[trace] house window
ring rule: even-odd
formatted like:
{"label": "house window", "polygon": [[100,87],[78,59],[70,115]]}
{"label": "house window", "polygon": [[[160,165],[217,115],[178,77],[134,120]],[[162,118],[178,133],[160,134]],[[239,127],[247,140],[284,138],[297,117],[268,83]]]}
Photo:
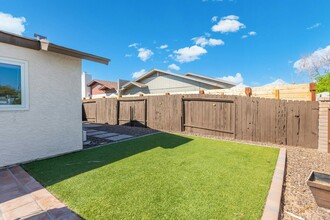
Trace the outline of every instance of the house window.
{"label": "house window", "polygon": [[26,61],[17,60],[6,58],[0,57],[0,110],[28,110],[28,98],[27,77],[27,73],[28,65]]}

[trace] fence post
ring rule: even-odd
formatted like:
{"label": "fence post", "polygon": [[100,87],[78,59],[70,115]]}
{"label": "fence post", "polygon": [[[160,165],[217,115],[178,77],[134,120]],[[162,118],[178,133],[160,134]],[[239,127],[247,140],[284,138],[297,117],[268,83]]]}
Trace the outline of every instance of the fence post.
{"label": "fence post", "polygon": [[330,124],[329,125],[330,117],[330,112],[329,114],[330,108],[330,100],[328,97],[324,97],[324,99],[319,101],[319,123],[318,127],[319,131],[318,146],[318,150],[322,152],[326,152],[330,153],[330,132],[329,128]]}
{"label": "fence post", "polygon": [[316,101],[316,83],[310,83],[309,85],[309,89],[311,93],[311,101]]}
{"label": "fence post", "polygon": [[275,92],[275,99],[279,99],[280,97],[280,93],[279,89],[276,89]]}
{"label": "fence post", "polygon": [[250,97],[252,94],[252,88],[248,87],[247,88],[246,86],[245,91],[246,96]]}

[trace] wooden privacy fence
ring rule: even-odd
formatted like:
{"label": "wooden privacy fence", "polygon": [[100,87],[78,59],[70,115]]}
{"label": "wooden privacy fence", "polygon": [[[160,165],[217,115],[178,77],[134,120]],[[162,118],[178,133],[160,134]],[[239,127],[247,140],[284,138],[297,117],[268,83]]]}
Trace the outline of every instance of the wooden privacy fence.
{"label": "wooden privacy fence", "polygon": [[201,134],[218,136],[226,138],[287,145],[298,146],[309,148],[318,148],[318,102],[306,101],[289,101],[237,96],[211,95],[191,95],[169,95],[128,98],[107,98],[83,101],[83,112],[87,121],[99,123],[118,124],[129,124],[133,126],[144,126],[155,129],[167,131],[179,132],[184,131]]}
{"label": "wooden privacy fence", "polygon": [[[272,86],[250,87],[235,87],[228,89],[221,89],[201,90],[197,91],[175,92],[171,92],[171,95],[175,95],[202,94],[218,95],[237,96],[243,96],[263,98],[276,99],[282,100],[305,101],[316,101],[316,83],[311,83],[309,84],[295,84]],[[157,96],[164,95],[164,93],[160,94],[142,94],[145,96]],[[138,94],[134,95],[125,95],[125,97],[136,97],[140,95]]]}

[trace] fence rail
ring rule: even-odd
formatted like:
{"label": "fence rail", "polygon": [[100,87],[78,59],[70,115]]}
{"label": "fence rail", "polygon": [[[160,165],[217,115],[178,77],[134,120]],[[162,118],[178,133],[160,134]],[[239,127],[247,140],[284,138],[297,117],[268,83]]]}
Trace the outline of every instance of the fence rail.
{"label": "fence rail", "polygon": [[133,126],[144,126],[159,130],[179,132],[184,131],[201,134],[211,135],[240,140],[298,146],[309,148],[318,148],[318,102],[310,101],[290,101],[238,96],[215,95],[201,94],[198,95],[190,94],[184,95],[170,95],[122,98],[118,99],[114,98],[107,98],[83,101],[83,112],[86,120],[92,122],[113,124],[129,124]]}

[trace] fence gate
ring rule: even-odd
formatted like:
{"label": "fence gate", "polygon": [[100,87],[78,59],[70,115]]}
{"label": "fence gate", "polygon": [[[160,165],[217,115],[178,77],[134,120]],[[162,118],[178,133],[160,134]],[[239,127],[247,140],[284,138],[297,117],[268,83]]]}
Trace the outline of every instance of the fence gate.
{"label": "fence gate", "polygon": [[233,100],[212,98],[187,98],[183,97],[182,100],[182,131],[201,133],[205,134],[222,136],[227,137],[235,137],[235,122],[236,118],[235,113],[235,103]]}
{"label": "fence gate", "polygon": [[97,118],[97,105],[96,101],[86,101],[88,102],[83,102],[83,119],[89,122],[96,122]]}
{"label": "fence gate", "polygon": [[117,124],[120,125],[127,125],[137,127],[147,127],[147,99],[118,99],[117,110]]}

